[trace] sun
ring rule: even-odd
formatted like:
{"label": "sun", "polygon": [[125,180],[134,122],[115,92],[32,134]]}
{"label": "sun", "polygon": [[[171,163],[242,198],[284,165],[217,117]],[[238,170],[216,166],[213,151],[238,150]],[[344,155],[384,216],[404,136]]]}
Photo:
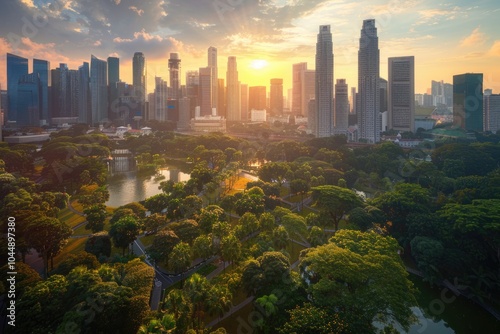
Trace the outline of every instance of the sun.
{"label": "sun", "polygon": [[258,70],[262,69],[268,65],[268,62],[266,60],[258,59],[252,61],[250,66],[254,69]]}

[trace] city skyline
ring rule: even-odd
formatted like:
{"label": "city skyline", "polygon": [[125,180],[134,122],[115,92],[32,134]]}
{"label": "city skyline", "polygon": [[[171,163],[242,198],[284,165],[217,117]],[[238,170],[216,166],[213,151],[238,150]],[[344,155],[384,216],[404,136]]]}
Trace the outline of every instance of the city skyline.
{"label": "city skyline", "polygon": [[155,75],[168,79],[168,60],[170,52],[178,53],[183,63],[183,71],[198,69],[206,64],[206,51],[211,45],[218,49],[218,77],[223,78],[226,71],[225,65],[228,56],[237,56],[240,81],[250,86],[269,85],[270,78],[282,78],[285,91],[292,87],[292,65],[301,62],[314,63],[315,36],[318,24],[331,25],[336,56],[334,65],[337,78],[345,78],[352,88],[357,85],[357,41],[362,20],[375,18],[379,30],[380,46],[380,77],[387,78],[388,57],[415,55],[416,93],[425,93],[434,79],[452,83],[453,74],[472,72],[484,73],[484,87],[500,92],[500,69],[493,63],[500,58],[500,33],[495,30],[494,14],[500,9],[493,0],[480,1],[472,5],[463,0],[457,0],[435,5],[426,0],[379,1],[350,3],[346,1],[311,1],[306,3],[278,0],[266,2],[231,1],[232,6],[224,1],[152,1],[147,4],[137,1],[115,0],[82,5],[80,1],[54,0],[49,7],[47,0],[20,0],[6,3],[0,15],[0,45],[4,51],[0,56],[0,84],[6,88],[6,52],[29,58],[49,60],[54,69],[61,63],[66,63],[70,69],[77,69],[84,61],[89,62],[91,53],[101,60],[111,56],[120,58],[120,80],[132,83],[132,57],[135,52],[143,52],[148,62],[148,93],[152,92]]}

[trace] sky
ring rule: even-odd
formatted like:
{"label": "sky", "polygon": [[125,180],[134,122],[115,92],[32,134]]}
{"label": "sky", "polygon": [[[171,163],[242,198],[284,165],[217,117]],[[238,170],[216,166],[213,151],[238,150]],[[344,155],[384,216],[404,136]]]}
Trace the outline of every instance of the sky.
{"label": "sky", "polygon": [[154,76],[160,76],[168,81],[168,59],[171,52],[180,53],[183,85],[186,71],[207,66],[207,49],[211,46],[218,48],[218,78],[226,78],[227,56],[236,56],[240,81],[251,86],[263,85],[268,86],[271,78],[283,78],[285,91],[292,87],[292,63],[307,62],[309,69],[314,69],[316,38],[320,25],[331,25],[334,54],[334,79],[346,78],[349,87],[357,85],[357,54],[361,27],[364,19],[375,19],[379,38],[381,77],[388,79],[387,57],[415,56],[416,93],[425,93],[430,86],[431,80],[441,80],[452,83],[454,74],[473,72],[484,73],[484,86],[500,94],[500,1],[496,0],[437,0],[362,0],[358,1],[336,0],[78,0],[2,0],[0,15],[0,86],[6,88],[6,52],[31,59],[35,58],[49,60],[53,69],[65,62],[72,69],[76,69],[85,61],[90,63],[91,54],[102,59],[112,56],[120,57],[120,80],[132,84],[132,58],[135,51],[143,52],[147,61],[148,93],[154,90]]}

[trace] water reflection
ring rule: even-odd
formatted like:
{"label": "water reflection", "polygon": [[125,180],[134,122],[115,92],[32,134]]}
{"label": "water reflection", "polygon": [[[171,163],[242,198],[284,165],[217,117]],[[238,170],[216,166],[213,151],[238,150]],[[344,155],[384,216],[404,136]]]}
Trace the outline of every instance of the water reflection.
{"label": "water reflection", "polygon": [[112,207],[118,207],[134,201],[141,201],[147,198],[155,195],[161,193],[161,191],[158,187],[161,181],[171,180],[175,182],[181,182],[189,180],[190,175],[182,172],[178,169],[170,168],[160,169],[159,174],[165,177],[163,178],[159,178],[152,175],[138,175],[136,171],[133,171],[115,174],[108,179],[108,189],[110,194],[110,198],[105,204]]}

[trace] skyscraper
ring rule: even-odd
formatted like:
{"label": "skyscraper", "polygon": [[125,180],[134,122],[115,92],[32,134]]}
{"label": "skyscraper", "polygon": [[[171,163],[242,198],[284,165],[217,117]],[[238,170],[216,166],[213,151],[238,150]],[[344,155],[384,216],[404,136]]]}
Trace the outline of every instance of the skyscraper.
{"label": "skyscraper", "polygon": [[221,116],[226,117],[226,97],[225,80],[219,77],[218,82],[218,106],[217,115]]}
{"label": "skyscraper", "polygon": [[217,108],[218,104],[218,79],[217,56],[217,48],[211,46],[211,47],[208,48],[208,66],[211,70],[211,107],[213,108]]}
{"label": "skyscraper", "polygon": [[18,81],[17,104],[17,126],[40,126],[40,116],[42,109],[42,88],[38,72],[21,76]]}
{"label": "skyscraper", "polygon": [[380,111],[380,94],[379,83],[380,73],[379,54],[377,30],[374,19],[363,20],[363,26],[361,30],[361,34],[358,55],[358,80],[359,102],[357,108],[360,112],[357,116],[358,121],[359,137],[368,141],[368,142],[375,143],[380,141],[381,124]]}
{"label": "skyscraper", "polygon": [[274,78],[276,79],[270,79],[270,111],[272,115],[279,115],[283,114],[283,79]]}
{"label": "skyscraper", "polygon": [[303,89],[302,91],[303,74],[302,76],[303,71],[307,70],[307,65],[306,61],[301,63],[293,64],[292,83],[292,114],[297,115],[306,115],[307,111],[303,109],[304,107],[304,102],[302,96]]}
{"label": "skyscraper", "polygon": [[492,94],[492,90],[484,90],[484,100],[483,104],[484,108],[484,131],[490,131],[495,134],[500,130],[500,94]]}
{"label": "skyscraper", "polygon": [[167,111],[168,87],[167,82],[160,77],[155,77],[154,105],[155,105],[154,119],[158,121],[165,122],[168,118]]}
{"label": "skyscraper", "polygon": [[18,89],[19,79],[23,76],[28,74],[28,59],[24,58],[8,53],[7,54],[7,92],[8,108],[9,112],[7,118],[8,121],[17,121],[18,95]]}
{"label": "skyscraper", "polygon": [[333,50],[332,35],[330,31],[330,25],[321,25],[317,36],[316,53],[316,88],[315,86],[316,115],[315,120],[316,124],[314,133],[316,137],[330,137],[333,133],[333,80],[334,76],[333,61],[334,57]]}
{"label": "skyscraper", "polygon": [[119,111],[116,107],[118,105],[117,100],[119,97],[117,84],[120,80],[119,69],[119,58],[115,57],[107,57],[108,69],[108,84],[109,88],[108,93],[109,106],[108,113],[110,119],[114,119],[118,117]]}
{"label": "skyscraper", "polygon": [[138,110],[132,110],[132,114],[130,116],[132,117],[137,115],[137,113],[141,113],[142,117],[145,113],[145,100],[147,92],[147,74],[146,61],[143,52],[135,52],[133,58],[133,85],[135,92],[135,96],[138,102],[139,106]]}
{"label": "skyscraper", "polygon": [[249,109],[262,110],[266,109],[266,97],[267,99],[266,91],[266,87],[264,86],[251,86],[253,87],[249,87]]}
{"label": "skyscraper", "polygon": [[455,75],[453,77],[453,121],[454,125],[466,130],[481,132],[483,131],[483,73],[465,73],[467,74]]}
{"label": "skyscraper", "polygon": [[240,109],[241,113],[240,118],[241,121],[248,121],[250,117],[249,102],[249,89],[248,84],[242,84],[238,82],[240,89],[239,102],[240,100]]}
{"label": "skyscraper", "polygon": [[193,117],[195,113],[195,109],[199,104],[198,100],[199,100],[198,96],[199,90],[199,71],[186,71],[186,88],[187,96],[190,100],[189,115],[189,121]]}
{"label": "skyscraper", "polygon": [[83,65],[78,68],[79,78],[79,88],[78,111],[79,123],[91,124],[91,118],[90,120],[91,115],[90,98],[90,79],[89,74],[90,72],[89,63],[85,62],[84,61]]}
{"label": "skyscraper", "polygon": [[212,69],[209,67],[199,68],[199,95],[200,116],[212,115],[212,73]]}
{"label": "skyscraper", "polygon": [[107,62],[99,59],[92,55],[91,58],[90,78],[91,100],[91,125],[102,124],[108,117],[107,112],[108,108],[107,83]]}
{"label": "skyscraper", "polygon": [[337,79],[335,87],[335,103],[334,122],[335,134],[346,134],[348,127],[349,104],[348,93],[348,86],[345,79]]}
{"label": "skyscraper", "polygon": [[168,64],[170,79],[171,94],[170,94],[169,98],[176,99],[180,98],[180,90],[181,60],[178,53],[170,53],[170,57],[168,61]]}
{"label": "skyscraper", "polygon": [[227,121],[241,121],[240,88],[238,79],[238,75],[236,57],[230,56],[228,58],[228,62],[226,78],[227,90],[227,102],[226,106],[227,110]]}
{"label": "skyscraper", "polygon": [[310,99],[315,99],[315,86],[316,74],[315,70],[307,70],[307,69],[300,72],[301,88],[300,96],[301,102],[301,110],[299,114],[295,114],[298,116],[308,116],[308,108]]}
{"label": "skyscraper", "polygon": [[389,58],[388,69],[389,73],[388,90],[388,129],[400,131],[412,132],[416,131],[415,126],[415,93],[414,56],[396,57]]}
{"label": "skyscraper", "polygon": [[50,122],[49,107],[49,94],[48,94],[50,79],[50,62],[43,60],[37,59],[33,59],[33,73],[38,74],[40,81],[42,91],[40,99],[41,97],[42,108],[40,116],[41,126],[43,123],[47,124]]}

